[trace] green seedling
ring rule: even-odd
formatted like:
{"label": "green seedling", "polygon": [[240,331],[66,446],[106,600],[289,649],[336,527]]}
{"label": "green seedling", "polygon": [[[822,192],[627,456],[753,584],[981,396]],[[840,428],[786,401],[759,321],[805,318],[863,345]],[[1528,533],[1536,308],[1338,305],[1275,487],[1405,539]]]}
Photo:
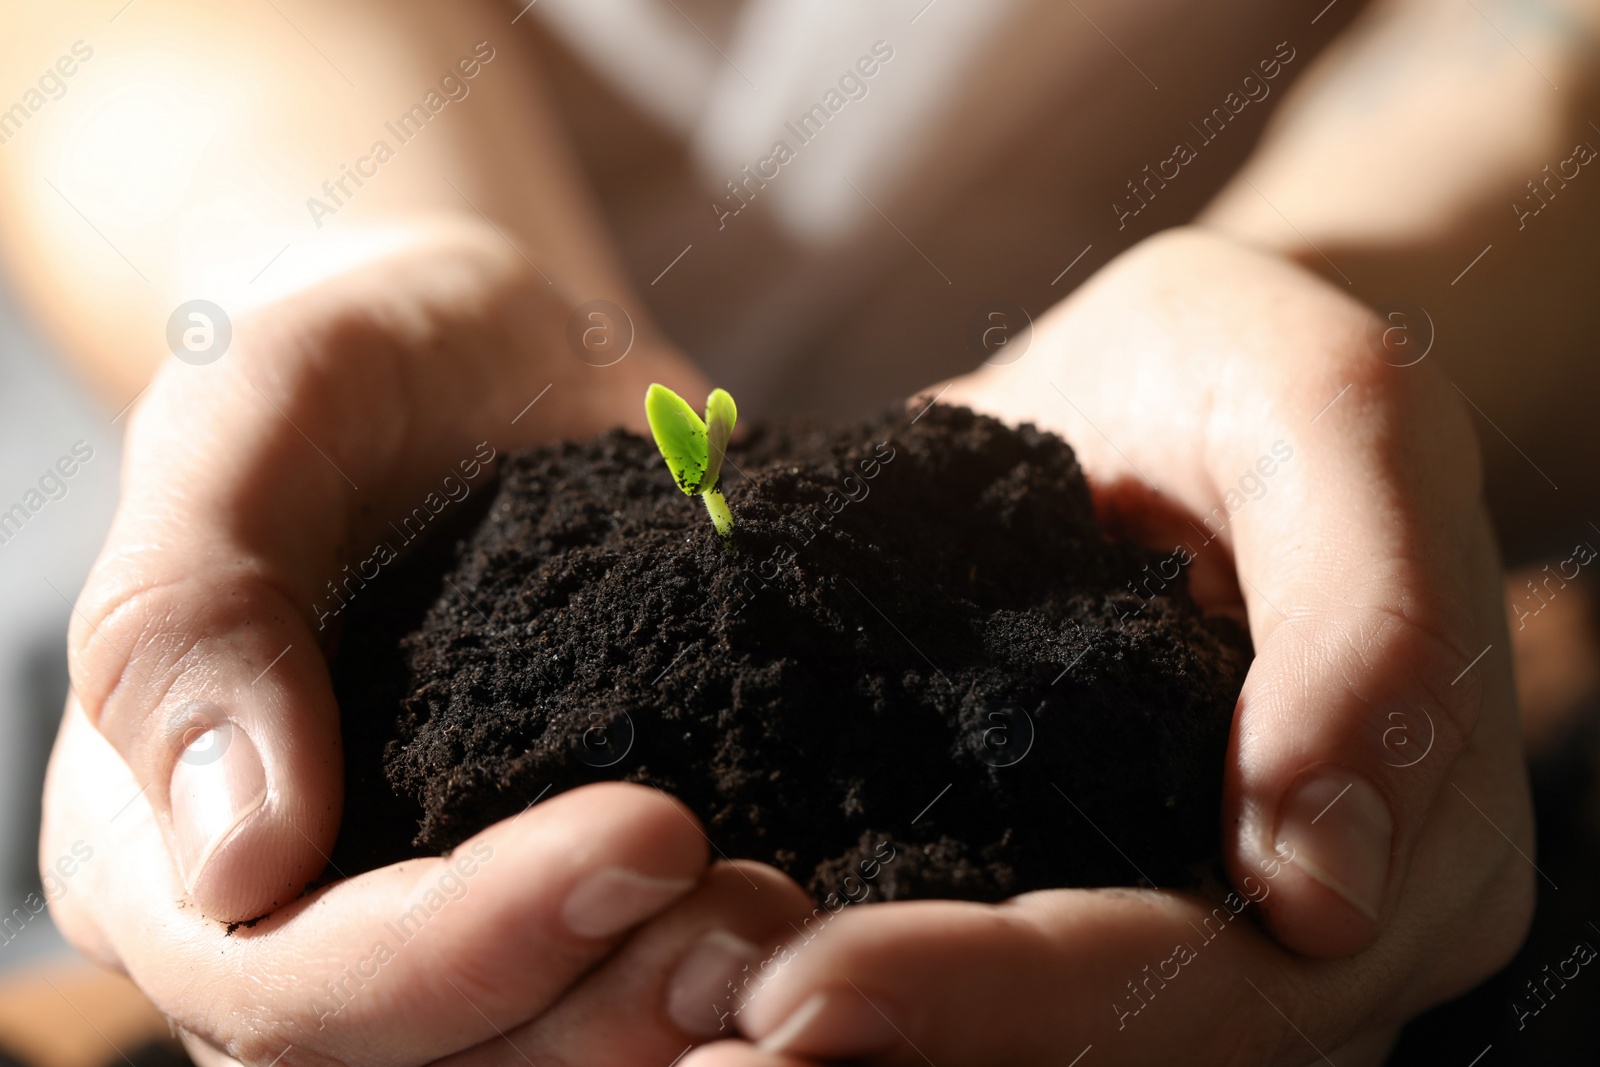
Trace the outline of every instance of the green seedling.
{"label": "green seedling", "polygon": [[687,495],[701,497],[718,534],[725,539],[732,537],[733,517],[719,489],[720,475],[727,444],[736,423],[737,409],[732,397],[722,389],[714,389],[707,399],[704,420],[675,392],[659,384],[652,384],[647,391],[645,406],[653,437],[679,488]]}

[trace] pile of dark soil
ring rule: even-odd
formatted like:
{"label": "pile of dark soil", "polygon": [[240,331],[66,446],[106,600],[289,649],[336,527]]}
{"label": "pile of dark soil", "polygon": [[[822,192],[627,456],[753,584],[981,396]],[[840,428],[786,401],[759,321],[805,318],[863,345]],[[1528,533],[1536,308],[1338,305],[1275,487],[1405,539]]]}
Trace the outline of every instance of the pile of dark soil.
{"label": "pile of dark soil", "polygon": [[659,787],[689,804],[721,854],[772,862],[821,897],[867,875],[878,899],[935,896],[990,900],[1041,887],[1137,883],[1191,885],[1219,856],[1220,787],[1231,714],[1251,654],[1246,637],[1232,621],[1203,617],[1178,579],[1161,587],[1151,550],[1105,535],[1070,447],[1051,435],[937,405],[915,421],[898,412],[843,429],[791,421],[760,426],[730,452],[724,489],[738,523],[731,545],[717,538],[699,503],[679,493],[650,441],[620,431],[507,456],[496,487],[427,549],[392,568],[353,604],[334,665],[348,751],[347,814],[336,861],[347,872],[422,853],[437,853],[540,798],[596,780],[620,778]]}

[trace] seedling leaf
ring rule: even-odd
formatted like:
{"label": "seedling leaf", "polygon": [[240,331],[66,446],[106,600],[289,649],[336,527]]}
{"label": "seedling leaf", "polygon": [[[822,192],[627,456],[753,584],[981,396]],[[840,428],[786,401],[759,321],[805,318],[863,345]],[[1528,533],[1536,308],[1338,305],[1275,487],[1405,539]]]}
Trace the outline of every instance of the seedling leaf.
{"label": "seedling leaf", "polygon": [[722,389],[714,389],[707,399],[705,420],[697,415],[680,396],[661,384],[652,384],[647,391],[645,406],[653,437],[679,488],[687,495],[701,497],[718,534],[725,539],[732,538],[733,516],[719,489],[720,470],[724,460],[726,447],[737,421],[737,408],[731,396]]}
{"label": "seedling leaf", "polygon": [[687,495],[693,496],[700,493],[706,480],[709,453],[706,424],[678,394],[659,384],[652,384],[647,391],[645,406],[653,437],[679,488]]}
{"label": "seedling leaf", "polygon": [[737,421],[737,408],[731,395],[721,388],[713,390],[707,398],[705,424],[707,432],[708,460],[702,484],[703,489],[711,489],[717,487],[728,441]]}

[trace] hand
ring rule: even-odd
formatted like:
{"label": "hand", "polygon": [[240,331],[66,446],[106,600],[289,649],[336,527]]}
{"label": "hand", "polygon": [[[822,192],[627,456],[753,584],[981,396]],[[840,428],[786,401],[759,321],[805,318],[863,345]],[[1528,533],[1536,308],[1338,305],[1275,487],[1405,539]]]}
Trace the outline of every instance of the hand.
{"label": "hand", "polygon": [[[642,419],[642,395],[652,379],[691,393],[706,389],[681,358],[647,337],[618,365],[592,368],[566,349],[568,303],[487,227],[413,234],[405,250],[294,297],[238,325],[232,350],[207,367],[171,362],[130,417],[121,508],[75,610],[69,639],[72,691],[47,780],[41,858],[59,884],[53,914],[69,940],[92,958],[127,971],[183,1032],[201,1062],[309,1062],[422,1063],[482,1045],[505,1055],[500,1034],[535,1019],[582,979],[546,1046],[568,1062],[589,1062],[619,1038],[569,1022],[586,1002],[665,968],[661,955],[720,918],[735,935],[760,941],[794,897],[771,872],[755,869],[730,892],[731,868],[705,879],[706,841],[689,813],[654,790],[613,784],[573,791],[487,830],[449,857],[404,862],[301,895],[326,866],[339,825],[342,795],[339,723],[317,625],[326,582],[378,540],[389,517],[408,513],[448,476],[482,492],[489,452]],[[680,900],[671,923],[627,946],[628,974],[601,964],[638,922]],[[660,1011],[634,1027],[628,1038],[677,1053],[688,1041]]]}
{"label": "hand", "polygon": [[[1399,1026],[1417,1012],[1472,986],[1507,960],[1523,939],[1533,904],[1532,819],[1517,730],[1496,551],[1482,502],[1472,428],[1430,364],[1394,369],[1368,351],[1364,309],[1299,270],[1195,231],[1147,240],[1038,322],[1031,349],[1018,362],[957,379],[943,398],[1058,431],[1074,443],[1108,524],[1164,549],[1184,545],[1194,592],[1208,608],[1243,612],[1257,652],[1235,712],[1221,817],[1233,893],[1223,902],[1155,890],[1056,890],[1029,894],[996,907],[930,900],[847,910],[828,937],[798,951],[737,1018],[750,1043],[722,1043],[687,1056],[683,1067],[753,1067],[827,1058],[886,1064],[1068,1064],[1092,1044],[1091,1063],[1301,1063],[1336,1053],[1340,1064],[1379,1063]],[[1259,901],[1265,933],[1244,915],[1245,899]]]}

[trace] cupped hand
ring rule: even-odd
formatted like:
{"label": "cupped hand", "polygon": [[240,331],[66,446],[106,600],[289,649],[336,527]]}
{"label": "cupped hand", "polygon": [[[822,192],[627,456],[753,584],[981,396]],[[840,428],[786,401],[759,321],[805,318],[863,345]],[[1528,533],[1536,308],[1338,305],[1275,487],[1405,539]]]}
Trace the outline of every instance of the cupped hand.
{"label": "cupped hand", "polygon": [[[730,892],[728,871],[705,878],[706,841],[693,816],[657,791],[617,784],[574,790],[491,828],[446,857],[402,863],[302,894],[328,865],[343,805],[340,726],[323,651],[331,586],[380,539],[389,520],[484,487],[498,450],[641,420],[645,385],[657,379],[693,395],[706,387],[682,359],[646,335],[619,364],[591,367],[568,347],[572,303],[488,229],[442,228],[411,233],[401,249],[240,321],[232,347],[214,364],[166,366],[130,418],[121,502],[106,545],[74,609],[69,648],[72,691],[48,775],[40,857],[58,873],[64,856],[74,868],[51,904],[60,929],[85,954],[128,972],[182,1032],[202,1062],[418,1064],[483,1046],[505,1057],[504,1034],[531,1023],[570,991],[565,1020],[591,999],[666,966],[665,956],[718,923],[742,941],[763,941],[779,910],[796,907],[792,889],[759,867],[737,880],[739,888],[772,882],[773,892]],[[542,1030],[543,1049],[577,1063],[618,1040],[589,1026]],[[683,1050],[684,1032],[661,1005],[633,1028],[631,1049]],[[599,965],[644,920],[679,901],[672,921],[626,950],[638,964],[623,977]]]}
{"label": "cupped hand", "polygon": [[692,1053],[684,1067],[779,1065],[839,1057],[867,1063],[1014,1064],[1231,1063],[1379,1062],[1399,1025],[1419,1011],[1475,984],[1507,959],[1523,939],[1533,903],[1532,817],[1515,716],[1497,553],[1481,498],[1475,439],[1454,395],[1431,363],[1394,368],[1368,343],[1369,312],[1305,272],[1199,232],[1173,231],[1131,250],[1040,321],[1023,358],[954,381],[942,398],[1061,432],[1076,447],[1107,523],[1170,553],[1164,574],[1184,569],[1203,604],[1245,617],[1257,651],[1234,714],[1221,821],[1232,892],[1213,899],[1161,890],[1063,890],[1032,893],[998,906],[918,901],[847,910],[826,938],[799,949],[737,1018],[747,1042],[726,1042]]}

